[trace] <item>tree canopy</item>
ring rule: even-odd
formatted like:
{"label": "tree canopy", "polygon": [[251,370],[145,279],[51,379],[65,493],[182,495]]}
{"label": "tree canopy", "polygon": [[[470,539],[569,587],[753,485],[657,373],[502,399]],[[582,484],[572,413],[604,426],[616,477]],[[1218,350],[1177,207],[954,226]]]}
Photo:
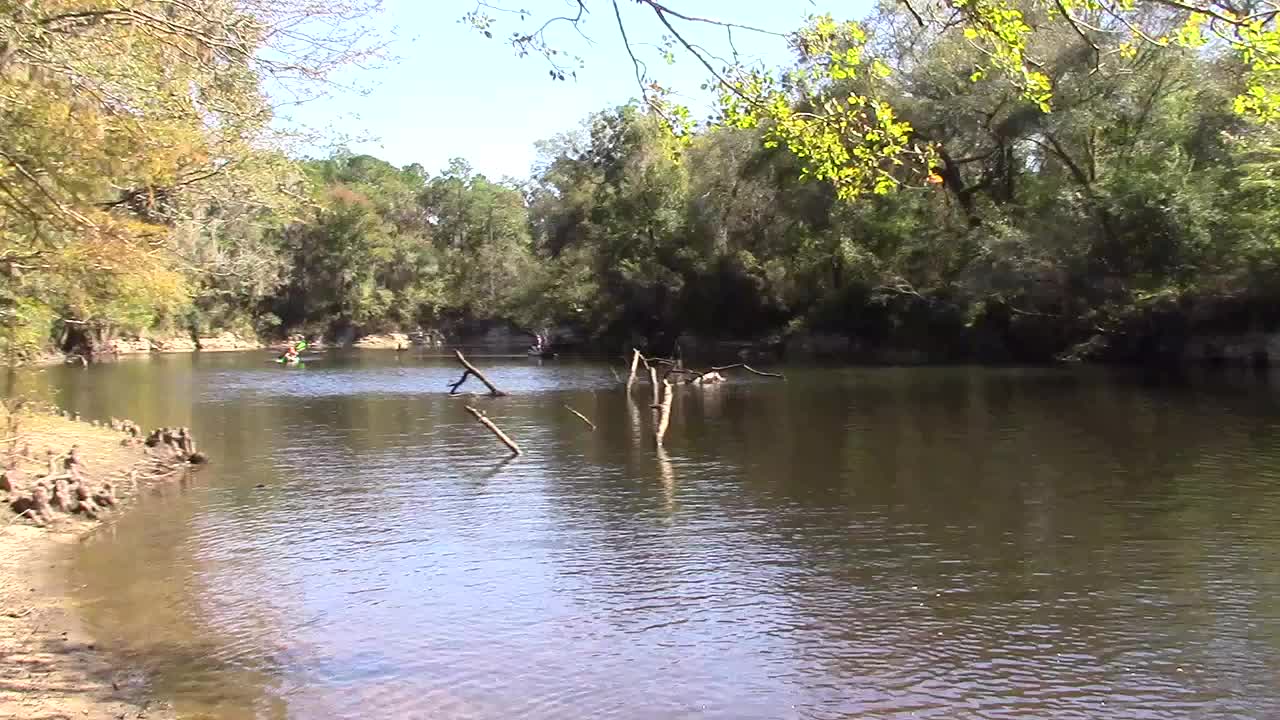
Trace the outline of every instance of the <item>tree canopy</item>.
{"label": "tree canopy", "polygon": [[372,0],[344,0],[319,4],[304,0],[26,0],[0,3],[0,270],[6,281],[0,301],[13,344],[28,344],[37,338],[19,332],[52,319],[81,334],[119,323],[143,327],[182,311],[189,295],[187,277],[210,269],[209,258],[225,261],[219,272],[259,272],[267,276],[243,279],[250,285],[271,284],[269,264],[253,256],[253,218],[266,214],[286,215],[294,202],[285,135],[273,124],[277,105],[315,95],[338,67],[373,56],[379,45],[356,21],[377,6]]}
{"label": "tree canopy", "polygon": [[[1081,74],[1134,73],[1152,52],[1193,52],[1203,57],[1234,61],[1242,80],[1224,103],[1240,116],[1271,124],[1280,118],[1280,5],[1264,0],[893,0],[868,21],[813,15],[802,29],[752,27],[729,18],[699,17],[657,0],[632,0],[652,13],[664,31],[656,42],[630,34],[618,1],[574,0],[574,13],[516,11],[517,16],[542,20],[512,31],[508,39],[520,55],[538,54],[550,63],[552,77],[563,80],[572,41],[551,36],[559,25],[581,26],[593,10],[616,18],[624,49],[633,63],[640,95],[676,136],[686,136],[696,127],[687,108],[674,104],[668,90],[637,55],[641,43],[653,45],[669,63],[678,51],[705,70],[720,103],[713,125],[764,129],[764,143],[788,148],[801,159],[803,174],[832,183],[844,200],[869,192],[883,194],[902,186],[945,181],[947,166],[938,142],[904,119],[895,100],[895,88],[913,67],[886,45],[871,22],[896,13],[906,14],[910,27],[901,24],[892,31],[919,44],[961,48],[969,54],[964,68],[970,82],[1011,90],[1016,101],[1050,115],[1063,102],[1059,94]],[[741,60],[734,42],[734,32],[776,36],[792,48],[796,62],[789,68],[760,67]],[[464,19],[485,35],[493,38],[510,8],[483,1]],[[1065,75],[1050,68],[1054,53],[1070,50],[1081,63]],[[718,47],[690,37],[690,31],[708,26],[724,33]]]}
{"label": "tree canopy", "polygon": [[[863,357],[1046,360],[1055,357],[1149,357],[1169,355],[1194,334],[1280,327],[1275,291],[1280,275],[1280,156],[1271,98],[1271,5],[1018,3],[886,4],[857,22],[818,17],[797,32],[755,30],[636,0],[670,30],[657,51],[705,62],[717,110],[709,122],[693,123],[636,58],[641,101],[603,109],[540,145],[537,167],[525,181],[494,181],[457,158],[444,168],[398,167],[367,154],[301,158],[273,120],[279,98],[322,91],[328,72],[378,51],[353,19],[370,5],[151,0],[52,1],[17,4],[0,22],[0,304],[10,357],[49,345],[93,351],[114,333],[234,330],[271,337],[293,332],[328,335],[502,324],[541,334],[551,327],[600,348],[645,343],[668,350],[684,337],[778,340],[794,333],[843,335]],[[680,32],[693,25],[722,33],[769,32],[792,46],[796,61],[786,69],[717,63],[707,45]],[[587,10],[619,8],[583,2],[575,13],[510,38],[520,52],[543,55],[558,78],[574,71],[547,31],[580,22]],[[492,36],[506,19],[482,3],[468,20]]]}

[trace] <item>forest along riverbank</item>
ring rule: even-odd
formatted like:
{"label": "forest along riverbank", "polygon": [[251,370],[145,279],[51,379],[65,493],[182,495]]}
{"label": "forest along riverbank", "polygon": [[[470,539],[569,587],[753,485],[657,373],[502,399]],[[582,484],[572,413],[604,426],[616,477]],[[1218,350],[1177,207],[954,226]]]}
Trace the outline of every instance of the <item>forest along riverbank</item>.
{"label": "forest along riverbank", "polygon": [[193,466],[205,462],[188,431],[160,429],[145,436],[133,422],[113,420],[102,425],[48,413],[16,411],[8,415],[4,446],[4,473],[0,485],[8,512],[0,514],[0,621],[0,719],[71,718],[94,720],[173,717],[172,711],[147,698],[145,678],[114,661],[79,625],[63,573],[63,547],[81,540],[114,520],[147,488],[187,477]]}

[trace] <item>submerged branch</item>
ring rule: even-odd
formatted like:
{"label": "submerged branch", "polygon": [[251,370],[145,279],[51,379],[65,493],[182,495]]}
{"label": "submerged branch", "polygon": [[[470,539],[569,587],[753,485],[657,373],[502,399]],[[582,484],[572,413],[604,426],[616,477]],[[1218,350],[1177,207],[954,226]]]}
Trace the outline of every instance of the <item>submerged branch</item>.
{"label": "submerged branch", "polygon": [[522,453],[518,445],[508,436],[481,411],[469,405],[465,407],[471,414],[499,440],[510,449],[513,455],[521,455]]}

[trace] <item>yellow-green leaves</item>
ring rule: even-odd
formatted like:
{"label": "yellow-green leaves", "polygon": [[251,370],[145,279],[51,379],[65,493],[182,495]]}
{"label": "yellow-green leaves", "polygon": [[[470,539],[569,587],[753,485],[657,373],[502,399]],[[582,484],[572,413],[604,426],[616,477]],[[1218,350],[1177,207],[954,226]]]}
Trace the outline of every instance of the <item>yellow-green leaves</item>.
{"label": "yellow-green leaves", "polygon": [[1179,45],[1190,48],[1197,48],[1204,45],[1207,41],[1202,29],[1209,17],[1202,13],[1194,12],[1189,15],[1186,21],[1178,30],[1176,40]]}
{"label": "yellow-green leaves", "polygon": [[1261,122],[1273,122],[1280,119],[1280,94],[1273,90],[1256,82],[1246,92],[1239,95],[1234,99],[1233,109],[1238,114],[1251,117]]}
{"label": "yellow-green leaves", "polygon": [[[228,255],[190,253],[193,237],[229,215],[231,206],[266,212],[292,207],[292,164],[281,160],[286,139],[273,124],[273,104],[264,87],[268,82],[290,98],[305,99],[331,73],[349,61],[371,59],[366,43],[377,43],[358,22],[374,0],[270,0],[203,0],[194,3],[163,0],[38,0],[6,5],[0,16],[0,200],[0,257],[16,250],[33,259],[20,291],[56,307],[57,312],[90,324],[142,323],[161,307],[179,308],[202,257],[220,265]],[[209,245],[223,242],[210,231],[204,234]]]}
{"label": "yellow-green leaves", "polygon": [[782,82],[768,72],[744,72],[720,93],[721,122],[737,128],[763,127],[765,147],[785,147],[802,160],[802,177],[832,183],[841,199],[850,200],[866,193],[886,194],[903,183],[906,156],[917,159],[924,156],[925,150],[913,142],[911,125],[899,119],[889,103],[876,97],[873,88],[893,73],[882,59],[868,57],[866,32],[858,23],[838,23],[828,15],[815,18],[791,40],[801,60]]}
{"label": "yellow-green leaves", "polygon": [[[964,38],[974,47],[987,56],[992,67],[1001,72],[1020,89],[1024,98],[1035,104],[1044,112],[1049,112],[1052,90],[1050,79],[1030,63],[1026,55],[1028,42],[1032,29],[1025,21],[1022,11],[1001,0],[958,0],[955,5],[964,15],[966,23],[962,30]],[[982,79],[986,72],[975,70],[973,79]]]}
{"label": "yellow-green leaves", "polygon": [[1237,112],[1262,122],[1274,122],[1280,119],[1280,96],[1275,88],[1280,81],[1280,20],[1273,14],[1267,19],[1258,18],[1241,20],[1235,25],[1236,41],[1235,47],[1242,61],[1248,66],[1250,71],[1246,77],[1246,91],[1235,99],[1234,108]]}

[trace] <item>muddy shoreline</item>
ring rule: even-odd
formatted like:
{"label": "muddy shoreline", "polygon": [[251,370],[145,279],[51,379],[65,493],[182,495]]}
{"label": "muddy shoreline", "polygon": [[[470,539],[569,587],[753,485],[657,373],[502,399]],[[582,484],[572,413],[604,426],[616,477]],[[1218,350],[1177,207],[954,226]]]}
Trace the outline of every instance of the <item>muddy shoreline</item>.
{"label": "muddy shoreline", "polygon": [[[0,664],[0,720],[51,720],[65,718],[116,720],[135,718],[169,720],[176,717],[171,707],[149,696],[145,675],[118,664],[107,649],[84,630],[68,582],[69,549],[126,513],[143,491],[172,477],[144,479],[157,463],[156,450],[118,430],[43,413],[20,415],[17,438],[5,444],[6,464],[23,464],[24,458],[13,457],[25,450],[30,455],[41,455],[49,449],[60,453],[75,445],[82,458],[87,483],[112,482],[116,489],[115,506],[103,508],[96,520],[58,511],[43,526],[10,510],[8,501],[0,518]],[[36,481],[28,476],[8,496],[9,502],[30,491]]]}

